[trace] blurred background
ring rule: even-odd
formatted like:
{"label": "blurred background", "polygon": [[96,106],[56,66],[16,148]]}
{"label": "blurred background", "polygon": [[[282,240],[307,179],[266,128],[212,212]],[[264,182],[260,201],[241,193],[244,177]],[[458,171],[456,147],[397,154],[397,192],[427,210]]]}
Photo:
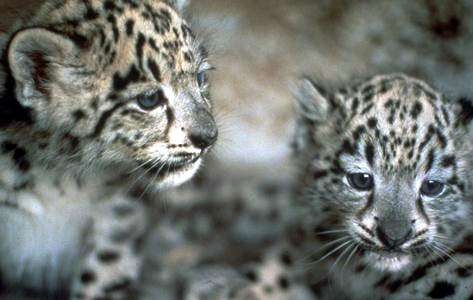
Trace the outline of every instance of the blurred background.
{"label": "blurred background", "polygon": [[199,0],[193,2],[189,10],[194,26],[209,41],[217,69],[212,78],[213,95],[223,134],[215,153],[224,170],[238,176],[284,176],[288,174],[288,148],[293,110],[290,89],[290,81],[303,74],[311,75],[323,84],[336,86],[357,77],[363,77],[382,72],[404,72],[424,79],[454,98],[472,94],[473,88],[472,57],[473,1],[397,0],[380,1],[376,0],[238,0]]}
{"label": "blurred background", "polygon": [[[229,173],[233,179],[267,176],[287,176],[289,145],[293,107],[290,90],[290,81],[303,74],[310,75],[319,81],[332,86],[343,83],[355,77],[363,77],[382,72],[404,72],[424,79],[453,97],[470,95],[473,91],[472,78],[473,20],[472,15],[473,1],[463,0],[417,0],[248,0],[191,0],[185,14],[195,30],[206,42],[211,54],[211,61],[217,69],[211,75],[212,95],[221,129],[220,140],[214,152],[216,163],[211,165],[214,171]],[[21,17],[26,17],[38,7],[44,0],[0,0],[0,31],[7,30],[10,25]]]}
{"label": "blurred background", "polygon": [[[220,127],[219,141],[205,167],[193,182],[167,194],[168,202],[189,207],[190,203],[208,201],[218,203],[219,214],[223,215],[232,199],[245,196],[254,206],[255,214],[263,214],[267,206],[259,204],[264,201],[273,206],[280,197],[285,198],[295,176],[291,167],[290,140],[293,123],[293,103],[291,95],[291,81],[304,74],[312,76],[323,85],[338,86],[352,79],[387,72],[403,72],[424,79],[453,99],[473,95],[473,1],[464,0],[289,0],[192,0],[185,13],[194,30],[206,42],[211,54],[211,61],[216,69],[210,76],[215,111]],[[41,4],[41,0],[0,0],[0,31],[4,31],[19,18],[27,16]],[[257,230],[254,223],[250,230]],[[227,218],[233,218],[230,211]]]}

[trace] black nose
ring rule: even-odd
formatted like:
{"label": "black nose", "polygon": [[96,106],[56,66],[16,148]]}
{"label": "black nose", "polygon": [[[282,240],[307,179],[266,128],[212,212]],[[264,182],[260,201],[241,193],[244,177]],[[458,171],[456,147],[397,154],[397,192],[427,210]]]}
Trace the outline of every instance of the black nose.
{"label": "black nose", "polygon": [[216,130],[212,132],[204,131],[200,131],[192,132],[189,134],[189,138],[194,146],[199,148],[203,150],[204,149],[209,147],[214,144],[217,139],[218,134]]}
{"label": "black nose", "polygon": [[384,228],[381,226],[376,227],[376,231],[378,238],[386,247],[391,249],[400,246],[412,237],[412,229],[403,227],[388,227]]}
{"label": "black nose", "polygon": [[202,109],[196,113],[196,119],[194,125],[190,129],[188,137],[191,142],[194,146],[199,148],[203,150],[213,145],[216,141],[218,136],[218,132],[215,121],[212,116],[208,111]]}

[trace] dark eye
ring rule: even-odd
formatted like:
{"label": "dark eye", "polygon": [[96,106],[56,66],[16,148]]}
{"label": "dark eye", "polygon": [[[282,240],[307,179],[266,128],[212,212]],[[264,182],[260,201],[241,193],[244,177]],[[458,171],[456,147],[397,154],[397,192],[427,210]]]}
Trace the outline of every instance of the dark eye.
{"label": "dark eye", "polygon": [[158,91],[158,92],[147,95],[142,95],[138,96],[137,101],[138,105],[144,110],[152,110],[156,108],[158,106],[163,104],[165,99],[165,98],[162,91]]}
{"label": "dark eye", "polygon": [[347,176],[349,184],[354,188],[358,190],[366,191],[372,189],[374,185],[373,183],[373,179],[371,175],[367,173],[352,173]]}
{"label": "dark eye", "polygon": [[438,181],[430,180],[425,180],[422,185],[420,190],[422,194],[423,195],[431,197],[437,196],[443,192],[445,185],[444,183]]}
{"label": "dark eye", "polygon": [[206,74],[206,72],[204,71],[202,71],[197,74],[197,82],[199,86],[199,87],[203,87],[203,86],[205,83],[207,79]]}

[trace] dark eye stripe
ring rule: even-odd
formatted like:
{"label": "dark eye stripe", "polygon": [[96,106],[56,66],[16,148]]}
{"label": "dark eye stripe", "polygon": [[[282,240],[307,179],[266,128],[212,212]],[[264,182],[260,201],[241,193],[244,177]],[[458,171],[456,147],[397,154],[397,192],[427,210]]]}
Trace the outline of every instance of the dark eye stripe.
{"label": "dark eye stripe", "polygon": [[91,137],[96,137],[100,135],[107,121],[117,109],[125,104],[125,103],[120,102],[122,103],[117,103],[115,106],[108,110],[103,112],[99,119],[99,120],[96,125],[93,132],[92,131]]}

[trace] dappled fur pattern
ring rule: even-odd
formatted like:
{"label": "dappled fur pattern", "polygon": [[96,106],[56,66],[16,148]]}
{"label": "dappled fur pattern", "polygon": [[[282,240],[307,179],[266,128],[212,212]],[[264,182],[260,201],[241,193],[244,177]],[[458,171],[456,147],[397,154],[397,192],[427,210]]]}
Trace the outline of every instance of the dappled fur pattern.
{"label": "dappled fur pattern", "polygon": [[[185,218],[172,236],[187,236],[167,243],[168,254],[159,261],[163,264],[172,264],[172,258],[188,257],[187,264],[175,269],[178,285],[168,283],[168,287],[175,287],[182,297],[213,299],[380,299],[467,299],[473,295],[472,223],[471,132],[472,106],[468,100],[453,101],[422,81],[402,74],[390,74],[371,78],[333,90],[325,89],[308,78],[299,79],[294,93],[297,100],[297,125],[293,145],[295,157],[300,171],[295,190],[287,182],[285,192],[273,187],[274,195],[270,192],[241,194],[234,197],[220,196],[231,203],[218,210],[209,206],[202,218]],[[194,251],[194,256],[184,256],[186,245],[196,249],[204,245],[205,252]],[[198,240],[204,235],[191,231],[200,227],[207,237],[215,237],[219,241],[214,245],[211,238]],[[204,220],[217,221],[213,226],[198,225]],[[263,185],[252,189],[264,191]],[[259,215],[257,207],[266,213]],[[245,227],[238,220],[246,220]],[[252,228],[244,232],[241,228]]]}
{"label": "dappled fur pattern", "polygon": [[199,167],[203,156],[216,141],[217,131],[208,92],[208,85],[205,72],[211,69],[206,52],[179,13],[186,1],[125,0],[57,1],[46,2],[33,18],[17,26],[3,38],[1,75],[0,116],[0,269],[1,286],[10,289],[22,289],[76,299],[122,299],[133,288],[142,265],[141,241],[154,216],[147,204],[157,201],[156,190],[162,187],[176,186],[192,177]]}
{"label": "dappled fur pattern", "polygon": [[473,277],[469,276],[473,260],[472,253],[472,227],[471,128],[472,108],[468,100],[450,101],[422,81],[400,74],[392,74],[375,77],[334,91],[325,90],[307,78],[300,81],[295,93],[298,104],[298,127],[294,142],[295,153],[301,168],[301,188],[305,191],[300,204],[303,211],[292,232],[285,241],[268,250],[263,259],[250,273],[253,284],[239,291],[240,300],[250,294],[259,299],[292,299],[290,284],[309,286],[315,298],[327,299],[340,298],[350,299],[383,298],[395,299],[466,298],[473,296]]}

